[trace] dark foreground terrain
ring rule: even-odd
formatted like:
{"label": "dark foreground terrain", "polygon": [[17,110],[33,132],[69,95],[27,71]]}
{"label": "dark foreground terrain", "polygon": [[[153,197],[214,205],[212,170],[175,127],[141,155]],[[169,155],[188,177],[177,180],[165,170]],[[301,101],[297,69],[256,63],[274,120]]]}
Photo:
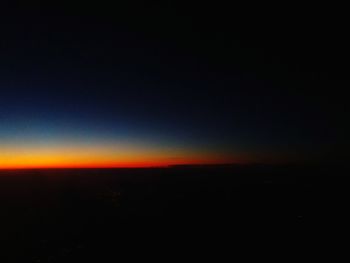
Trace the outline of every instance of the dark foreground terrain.
{"label": "dark foreground terrain", "polygon": [[0,171],[0,207],[1,211],[0,262],[117,262],[123,258],[150,261],[160,259],[165,262],[170,260],[221,261],[235,258],[239,255],[248,258],[253,255],[260,257],[275,255],[277,251],[284,251],[284,256],[289,258],[301,249],[309,250],[308,241],[320,238],[328,231],[337,231],[337,225],[347,224],[348,201],[350,181],[345,171],[338,167],[234,166],[213,166],[193,167],[179,167],[152,169],[101,169]]}

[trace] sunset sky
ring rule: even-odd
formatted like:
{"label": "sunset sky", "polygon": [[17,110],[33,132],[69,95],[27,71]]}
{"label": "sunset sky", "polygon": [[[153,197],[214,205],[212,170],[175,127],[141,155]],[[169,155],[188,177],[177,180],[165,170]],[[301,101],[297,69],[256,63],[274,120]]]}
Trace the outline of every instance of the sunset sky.
{"label": "sunset sky", "polygon": [[[346,117],[343,108],[345,98],[339,91],[342,78],[329,53],[318,54],[329,44],[319,41],[322,34],[318,28],[299,32],[289,30],[287,18],[282,31],[276,23],[255,24],[243,23],[228,10],[219,14],[209,6],[189,6],[182,8],[162,6],[144,6],[139,9],[129,5],[110,10],[87,5],[83,8],[72,5],[59,8],[27,6],[22,9],[9,9],[1,14],[0,81],[0,169],[18,168],[67,167],[137,167],[195,163],[318,162],[340,160],[345,152],[347,136],[343,128]],[[314,34],[310,39],[306,31]]]}
{"label": "sunset sky", "polygon": [[215,150],[198,146],[191,146],[171,145],[171,143],[154,143],[144,140],[138,141],[134,138],[121,139],[109,138],[108,140],[99,138],[95,139],[87,138],[56,138],[44,139],[32,138],[25,142],[7,142],[1,144],[0,161],[0,167],[5,169],[28,168],[94,168],[98,167],[102,168],[117,167],[152,167],[165,166],[177,164],[198,164],[229,163],[242,161],[242,157],[236,157],[232,154],[220,152],[219,150]]}

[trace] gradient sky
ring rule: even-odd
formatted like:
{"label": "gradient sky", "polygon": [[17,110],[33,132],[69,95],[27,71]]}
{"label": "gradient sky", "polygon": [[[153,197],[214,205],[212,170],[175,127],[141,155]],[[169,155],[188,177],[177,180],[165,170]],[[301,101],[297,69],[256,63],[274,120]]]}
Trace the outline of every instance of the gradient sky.
{"label": "gradient sky", "polygon": [[143,5],[136,8],[131,4],[112,8],[81,5],[7,7],[1,13],[0,80],[0,168],[146,166],[193,163],[330,161],[342,159],[348,142],[344,127],[345,118],[345,98],[340,88],[345,82],[339,66],[330,54],[339,51],[328,42],[320,41],[320,37],[331,32],[313,27],[311,38],[309,32],[312,25],[306,22],[302,28],[293,28],[286,18],[278,23],[261,22],[255,13],[255,20],[242,24],[243,16],[234,15],[224,7],[202,5],[199,12],[196,6],[183,6],[168,2],[164,5]]}

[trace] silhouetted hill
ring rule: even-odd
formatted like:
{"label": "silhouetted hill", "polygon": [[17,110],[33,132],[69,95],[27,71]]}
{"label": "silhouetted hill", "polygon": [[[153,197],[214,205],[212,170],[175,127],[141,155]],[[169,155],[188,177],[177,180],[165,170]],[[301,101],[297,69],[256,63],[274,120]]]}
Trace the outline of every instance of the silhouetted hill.
{"label": "silhouetted hill", "polygon": [[[311,229],[319,224],[324,228],[331,222],[336,221],[337,226],[348,221],[346,208],[349,195],[349,179],[347,174],[329,166],[320,167],[307,166],[235,165],[221,165],[177,166],[166,168],[128,169],[56,169],[0,171],[1,242],[3,262],[105,262],[119,259],[123,256],[130,257],[152,255],[161,257],[162,253],[182,257],[189,255],[204,259],[210,257],[232,259],[243,249],[255,249],[263,244],[268,245],[268,238],[272,237],[280,241],[270,245],[276,249],[281,240],[289,239],[303,227]],[[257,242],[261,245],[254,246],[252,242]]]}

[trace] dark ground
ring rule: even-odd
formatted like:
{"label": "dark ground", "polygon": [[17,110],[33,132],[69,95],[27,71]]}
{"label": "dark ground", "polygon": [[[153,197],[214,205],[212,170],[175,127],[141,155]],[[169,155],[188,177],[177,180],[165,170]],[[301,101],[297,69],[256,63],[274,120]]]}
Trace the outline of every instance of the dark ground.
{"label": "dark ground", "polygon": [[281,252],[284,258],[291,258],[303,250],[310,250],[308,241],[321,240],[326,232],[337,232],[338,226],[347,224],[348,199],[350,182],[346,172],[338,167],[255,166],[187,167],[182,166],[165,169],[36,170],[16,171],[0,171],[1,243],[1,262],[116,262],[123,258],[133,259],[137,258],[146,261],[160,259],[166,262],[170,260],[190,260],[201,261],[205,259],[219,261],[235,258],[242,255],[246,258],[253,256],[272,258]]}

